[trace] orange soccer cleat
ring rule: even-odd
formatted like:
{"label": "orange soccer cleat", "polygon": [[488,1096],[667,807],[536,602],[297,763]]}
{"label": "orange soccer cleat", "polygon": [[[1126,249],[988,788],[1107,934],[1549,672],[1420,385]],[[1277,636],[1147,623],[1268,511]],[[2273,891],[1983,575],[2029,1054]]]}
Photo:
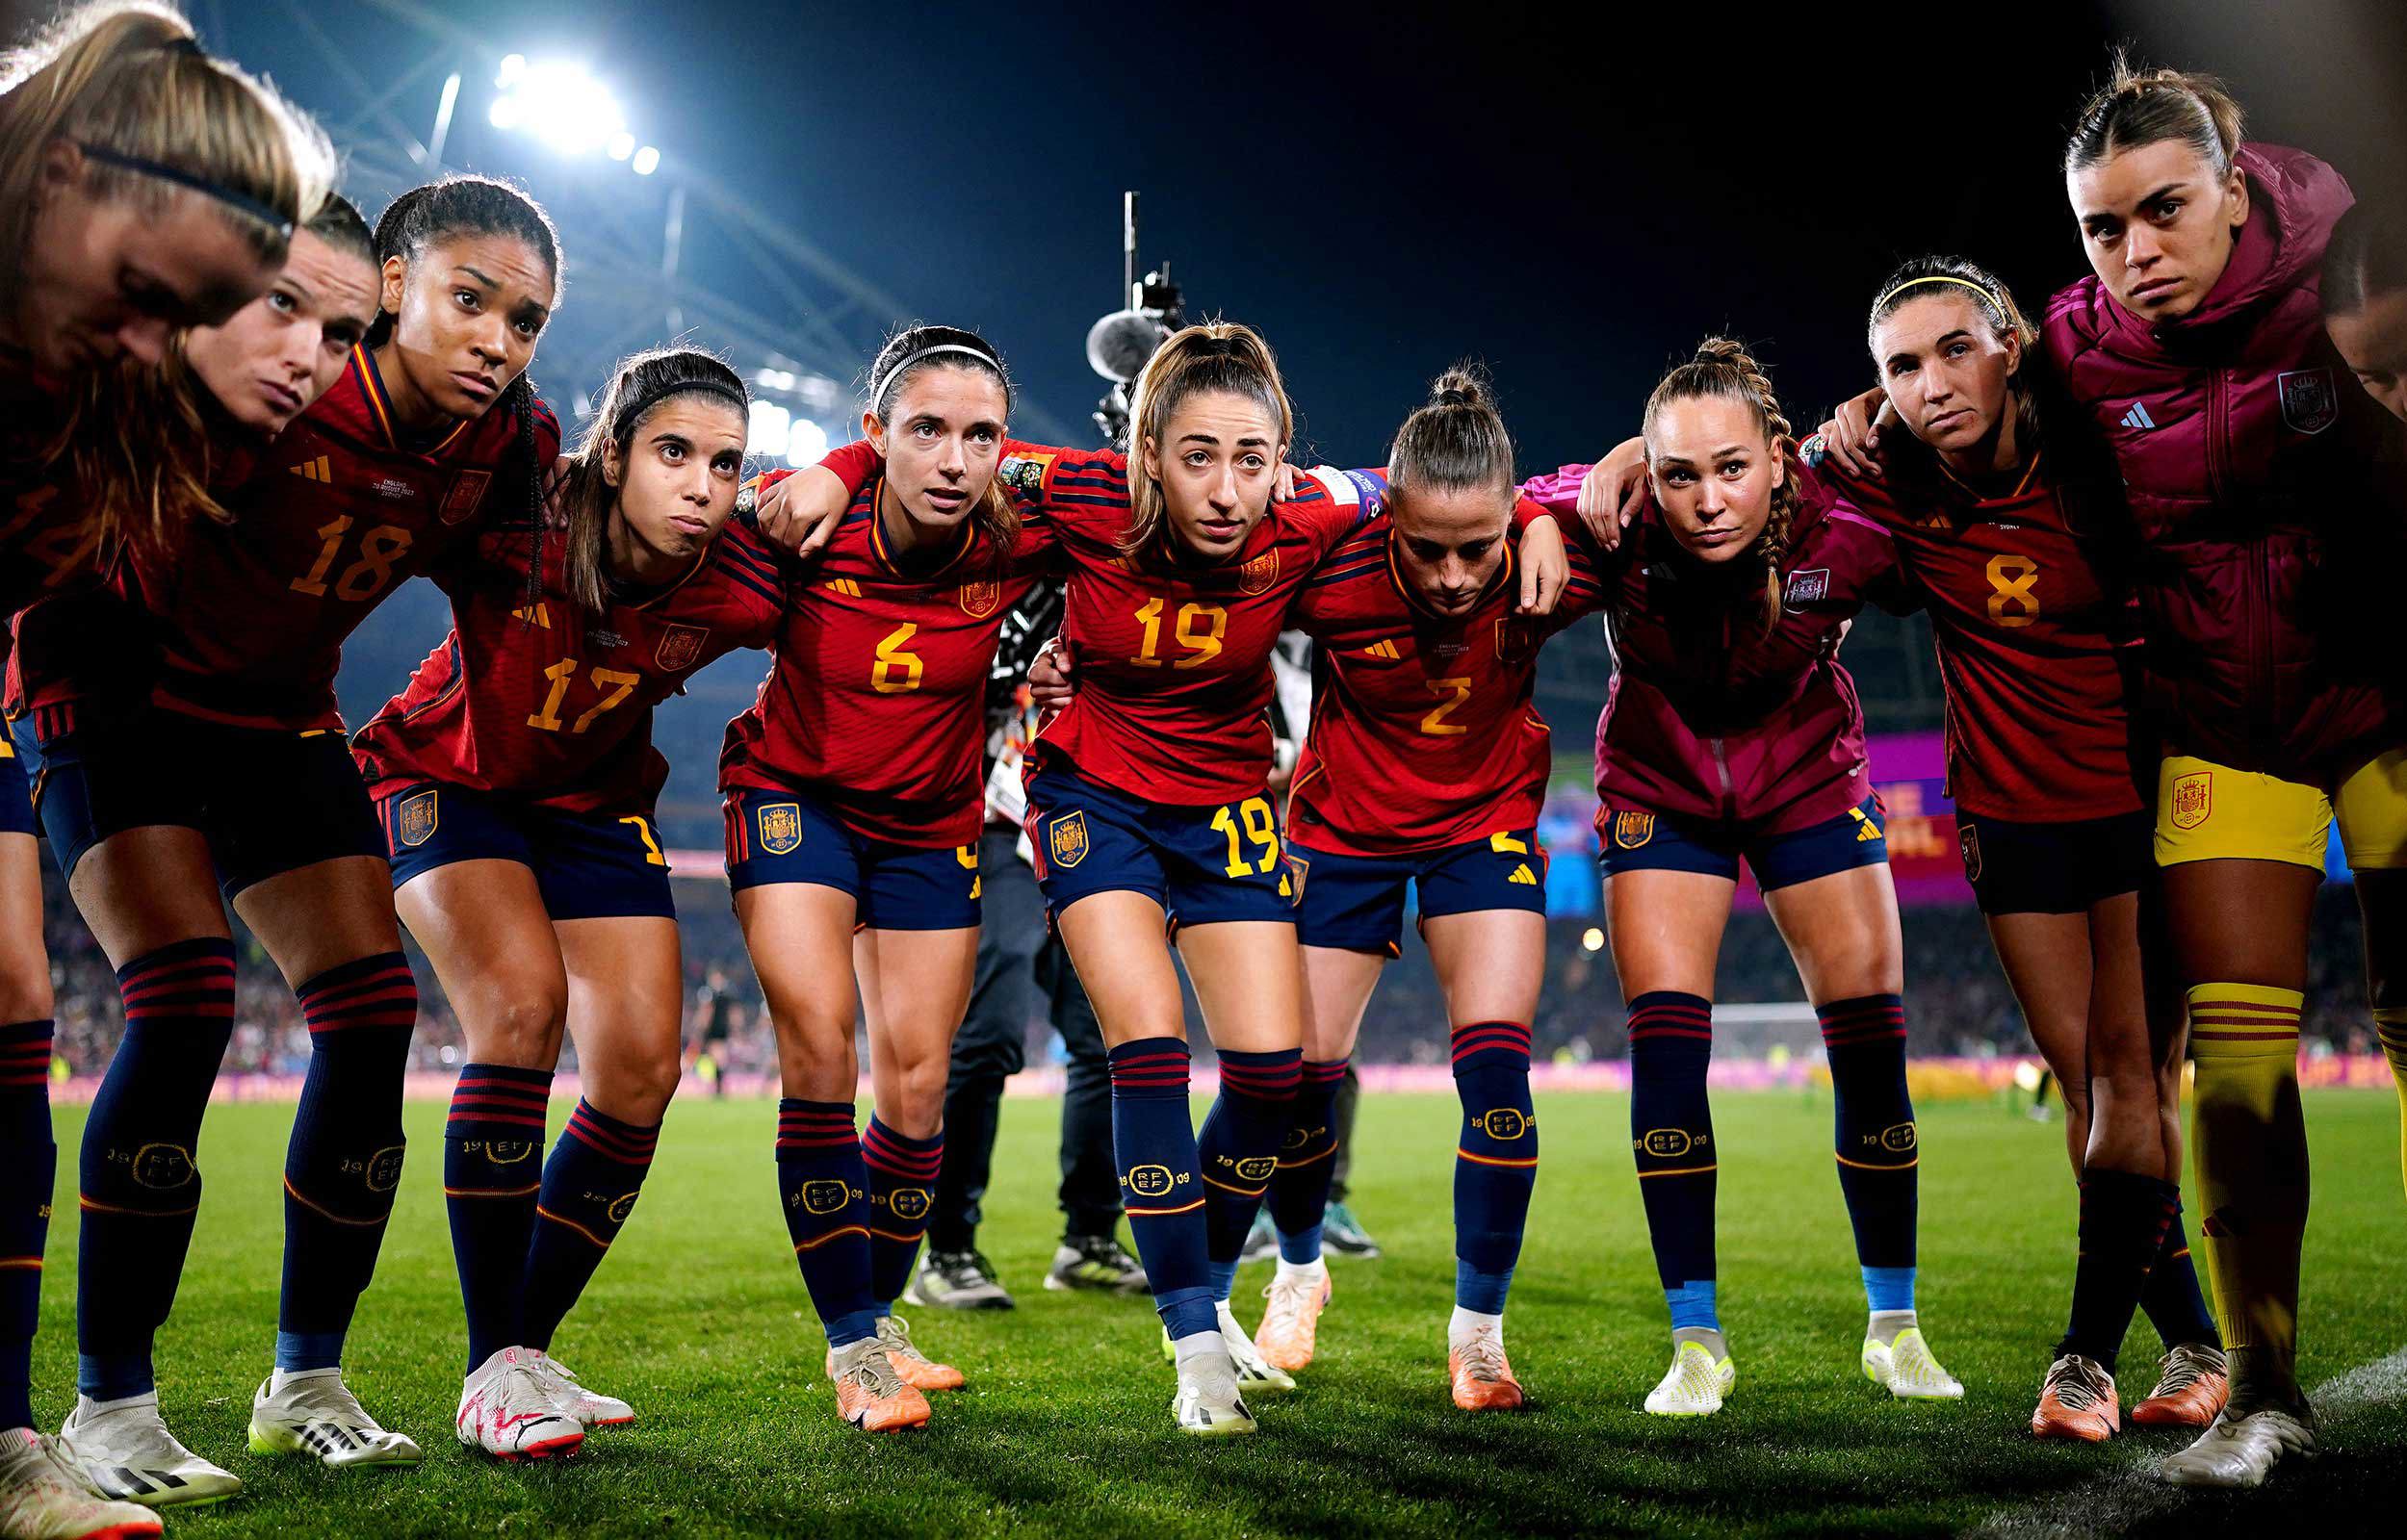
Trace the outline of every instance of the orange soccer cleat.
{"label": "orange soccer cleat", "polygon": [[908,1385],[921,1392],[958,1390],[966,1384],[966,1375],[956,1367],[929,1359],[911,1340],[908,1322],[892,1315],[879,1317],[877,1321],[877,1338],[885,1349],[888,1362],[897,1375]]}
{"label": "orange soccer cleat", "polygon": [[1449,1366],[1453,1401],[1459,1408],[1473,1412],[1521,1409],[1527,1400],[1503,1350],[1500,1334],[1491,1329],[1479,1331],[1449,1348]]}
{"label": "orange soccer cleat", "polygon": [[892,1366],[883,1341],[873,1336],[830,1351],[826,1370],[835,1387],[840,1416],[867,1432],[894,1431],[923,1425],[931,1416],[929,1404],[919,1390],[903,1379]]}
{"label": "orange soccer cleat", "polygon": [[2034,1436],[2098,1443],[2108,1442],[2121,1428],[2117,1391],[2111,1376],[2094,1360],[2076,1354],[2067,1354],[2054,1361],[2043,1382],[2041,1398],[2030,1424]]}
{"label": "orange soccer cleat", "polygon": [[1264,1290],[1268,1303],[1254,1341],[1262,1361],[1280,1370],[1293,1372],[1308,1367],[1315,1356],[1317,1322],[1333,1295],[1333,1284],[1323,1265],[1316,1279],[1310,1272],[1288,1273],[1282,1270]]}
{"label": "orange soccer cleat", "polygon": [[2207,1428],[2226,1405],[2229,1395],[2226,1359],[2220,1349],[2205,1344],[2184,1344],[2173,1347],[2161,1359],[2160,1378],[2148,1397],[2135,1404],[2130,1418],[2136,1424]]}

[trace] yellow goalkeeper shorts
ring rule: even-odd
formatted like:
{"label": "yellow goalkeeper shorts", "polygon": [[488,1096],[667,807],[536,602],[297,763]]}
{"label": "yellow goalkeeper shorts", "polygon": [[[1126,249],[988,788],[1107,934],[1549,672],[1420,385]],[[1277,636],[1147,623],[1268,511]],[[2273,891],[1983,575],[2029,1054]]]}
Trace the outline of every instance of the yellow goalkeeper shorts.
{"label": "yellow goalkeeper shorts", "polygon": [[2161,761],[2154,845],[2160,866],[2214,859],[2273,860],[2323,870],[2331,826],[2337,816],[2348,865],[2356,871],[2407,867],[2407,750],[2394,750],[2371,759],[2345,778],[2333,797],[2313,786],[2256,772],[2239,771],[2193,757],[2171,756]]}

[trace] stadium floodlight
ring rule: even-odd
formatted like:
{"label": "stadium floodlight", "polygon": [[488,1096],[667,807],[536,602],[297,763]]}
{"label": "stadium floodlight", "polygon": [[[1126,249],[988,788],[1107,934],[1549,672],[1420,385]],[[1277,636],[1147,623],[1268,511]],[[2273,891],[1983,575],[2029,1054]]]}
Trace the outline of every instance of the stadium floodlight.
{"label": "stadium floodlight", "polygon": [[771,458],[782,456],[787,452],[791,433],[792,415],[788,408],[773,402],[756,399],[750,402],[746,450],[748,455]]}
{"label": "stadium floodlight", "polygon": [[632,134],[622,131],[611,138],[607,150],[611,159],[623,162],[629,160],[636,148],[635,140]]}
{"label": "stadium floodlight", "polygon": [[631,166],[635,174],[649,176],[659,167],[661,153],[656,147],[645,146],[634,151]]}
{"label": "stadium floodlight", "polygon": [[1585,951],[1592,953],[1599,952],[1604,947],[1606,939],[1605,934],[1600,928],[1591,927],[1584,931],[1581,943]]}
{"label": "stadium floodlight", "polygon": [[640,159],[618,104],[608,90],[579,64],[547,61],[531,62],[520,54],[505,56],[494,79],[499,93],[489,111],[489,119],[498,129],[529,131],[564,154],[585,154],[626,141],[626,155]]}
{"label": "stadium floodlight", "polygon": [[789,466],[799,469],[816,464],[828,451],[831,437],[822,425],[813,420],[797,417],[791,421],[784,457]]}

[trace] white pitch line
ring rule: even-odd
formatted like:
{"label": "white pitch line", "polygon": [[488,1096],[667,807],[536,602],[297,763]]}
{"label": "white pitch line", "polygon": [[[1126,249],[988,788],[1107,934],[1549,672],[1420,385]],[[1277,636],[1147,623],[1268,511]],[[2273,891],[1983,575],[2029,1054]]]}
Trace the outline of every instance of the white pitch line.
{"label": "white pitch line", "polygon": [[[2102,1473],[2032,1506],[2000,1510],[1967,1533],[2001,1540],[2080,1540],[2085,1536],[2124,1534],[2142,1522],[2165,1517],[2201,1496],[2201,1489],[2178,1487],[2159,1479],[2154,1471],[2170,1449],[2139,1450]],[[2358,1367],[2326,1381],[2309,1397],[2317,1414],[2319,1429],[2329,1432],[2365,1410],[2407,1399],[2407,1348]],[[2277,1469],[2276,1481],[2292,1462],[2285,1461]]]}

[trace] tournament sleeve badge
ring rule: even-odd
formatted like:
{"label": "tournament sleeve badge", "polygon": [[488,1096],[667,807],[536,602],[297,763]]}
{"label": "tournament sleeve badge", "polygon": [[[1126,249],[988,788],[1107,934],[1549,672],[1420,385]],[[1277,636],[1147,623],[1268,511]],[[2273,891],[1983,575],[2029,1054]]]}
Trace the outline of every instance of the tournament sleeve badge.
{"label": "tournament sleeve badge", "polygon": [[1063,868],[1074,868],[1083,860],[1091,848],[1084,811],[1080,809],[1052,819],[1048,825],[1048,853],[1052,863]]}
{"label": "tournament sleeve badge", "polygon": [[1055,456],[1048,453],[1012,454],[1003,459],[997,470],[997,479],[1008,489],[1031,496],[1041,493],[1046,475]]}
{"label": "tournament sleeve badge", "polygon": [[789,855],[802,844],[802,830],[798,803],[785,802],[761,806],[756,810],[756,822],[764,854],[774,856]]}

